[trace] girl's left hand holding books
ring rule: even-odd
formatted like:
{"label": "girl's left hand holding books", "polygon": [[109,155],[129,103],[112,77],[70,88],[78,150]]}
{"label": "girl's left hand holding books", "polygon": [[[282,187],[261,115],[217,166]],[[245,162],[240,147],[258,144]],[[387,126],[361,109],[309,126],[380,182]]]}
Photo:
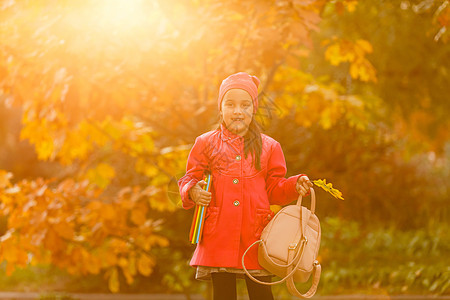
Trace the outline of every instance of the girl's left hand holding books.
{"label": "girl's left hand holding books", "polygon": [[313,184],[306,175],[302,175],[304,176],[299,177],[296,184],[296,189],[298,193],[302,196],[304,196],[308,195],[309,192],[311,187],[313,187]]}

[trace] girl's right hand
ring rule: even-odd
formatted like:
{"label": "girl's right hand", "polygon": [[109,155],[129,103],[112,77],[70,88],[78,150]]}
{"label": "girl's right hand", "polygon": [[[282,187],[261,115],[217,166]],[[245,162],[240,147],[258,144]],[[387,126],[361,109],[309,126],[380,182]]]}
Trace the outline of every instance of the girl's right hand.
{"label": "girl's right hand", "polygon": [[189,194],[191,199],[198,205],[204,206],[208,206],[211,201],[211,192],[206,191],[201,187],[207,184],[204,180],[201,180],[194,186],[189,190]]}

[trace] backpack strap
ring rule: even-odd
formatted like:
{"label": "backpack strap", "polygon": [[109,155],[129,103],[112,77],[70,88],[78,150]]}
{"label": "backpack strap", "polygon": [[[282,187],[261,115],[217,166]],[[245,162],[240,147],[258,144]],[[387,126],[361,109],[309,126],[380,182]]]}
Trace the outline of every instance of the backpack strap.
{"label": "backpack strap", "polygon": [[[250,249],[255,245],[259,243],[264,244],[263,240],[259,240],[250,245],[249,247],[244,253],[242,257],[242,263],[243,269],[247,276],[252,280],[257,283],[265,285],[274,285],[285,281],[290,278],[293,282],[293,276],[300,264],[302,259],[307,240],[302,239],[301,246],[297,252],[293,249],[289,248],[288,263],[284,266],[288,266],[287,271],[288,274],[285,277],[278,281],[272,282],[264,282],[257,279],[249,273],[245,266],[244,260],[245,256]],[[300,256],[295,266],[293,266],[294,259],[299,256]]]}
{"label": "backpack strap", "polygon": [[304,294],[301,294],[297,289],[295,285],[292,277],[288,278],[286,282],[287,287],[289,292],[294,296],[301,298],[311,298],[316,292],[319,283],[321,272],[321,265],[317,262],[319,261],[315,261],[313,267],[314,265],[313,274],[312,285],[308,291]]}

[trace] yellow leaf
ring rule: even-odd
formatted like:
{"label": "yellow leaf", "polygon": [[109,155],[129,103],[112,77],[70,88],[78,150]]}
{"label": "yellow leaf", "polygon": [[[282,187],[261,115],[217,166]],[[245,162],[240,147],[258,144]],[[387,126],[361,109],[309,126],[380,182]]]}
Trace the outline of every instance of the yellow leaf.
{"label": "yellow leaf", "polygon": [[127,284],[131,285],[133,283],[134,279],[133,277],[127,268],[122,267],[122,272],[124,276],[126,279]]}
{"label": "yellow leaf", "polygon": [[53,159],[55,154],[54,151],[55,151],[54,138],[50,132],[54,131],[54,126],[45,119],[35,120],[31,120],[23,119],[24,126],[21,131],[20,136],[22,140],[28,139],[30,143],[35,145],[36,151],[38,155],[38,160],[44,160]]}
{"label": "yellow leaf", "polygon": [[118,265],[123,268],[126,268],[128,265],[128,261],[125,257],[121,257],[118,262]]}
{"label": "yellow leaf", "polygon": [[352,12],[354,12],[356,9],[356,5],[357,7],[358,1],[356,0],[352,0],[348,1],[345,1],[344,4],[346,7],[347,11]]}
{"label": "yellow leaf", "polygon": [[119,292],[120,285],[118,276],[118,272],[117,268],[113,268],[109,277],[108,284],[108,286],[111,292],[115,293]]}
{"label": "yellow leaf", "polygon": [[114,140],[118,140],[121,136],[122,135],[121,131],[116,124],[114,124],[112,119],[110,118],[112,117],[108,117],[103,122],[102,121],[100,126],[108,135],[110,137]]}
{"label": "yellow leaf", "polygon": [[38,144],[36,144],[36,151],[38,155],[38,159],[41,160],[45,160],[49,159],[53,155],[54,149],[54,144],[52,140],[43,140]]}
{"label": "yellow leaf", "polygon": [[321,180],[321,179],[317,180],[313,180],[313,183],[328,192],[334,197],[338,199],[344,200],[343,196],[342,198],[342,193],[338,190],[332,187],[332,183],[326,183],[326,179]]}
{"label": "yellow leaf", "polygon": [[365,52],[370,53],[373,51],[373,47],[372,46],[368,41],[359,39],[359,40],[356,41],[356,44],[362,48]]}
{"label": "yellow leaf", "polygon": [[108,141],[109,139],[108,135],[101,131],[101,127],[102,125],[97,122],[91,123],[93,122],[82,121],[79,126],[79,135],[84,138],[85,138],[85,143],[89,144],[92,148],[92,144],[94,143],[100,146],[104,146]]}
{"label": "yellow leaf", "polygon": [[270,208],[274,214],[278,213],[278,211],[280,211],[282,207],[283,206],[277,205],[271,205]]}
{"label": "yellow leaf", "polygon": [[110,181],[115,177],[115,169],[111,166],[108,164],[104,163],[100,163],[94,168],[89,170],[86,175],[90,182],[96,183],[98,187],[104,188],[109,185]]}
{"label": "yellow leaf", "polygon": [[149,257],[145,254],[141,254],[138,260],[138,265],[137,265],[139,273],[145,276],[149,276],[151,274],[153,265],[154,265],[154,261]]}
{"label": "yellow leaf", "polygon": [[88,154],[94,148],[93,143],[89,142],[89,141],[85,133],[79,130],[67,132],[65,139],[60,151],[59,155],[59,159],[61,163],[68,165],[73,162],[77,158],[82,160],[86,158]]}
{"label": "yellow leaf", "polygon": [[338,65],[345,60],[343,60],[341,55],[340,54],[340,49],[338,44],[334,44],[330,46],[329,46],[326,51],[325,53],[325,57],[329,62],[330,60],[331,65],[336,66]]}
{"label": "yellow leaf", "polygon": [[138,158],[136,161],[135,166],[135,170],[139,173],[143,174],[149,177],[153,177],[158,175],[159,173],[160,175],[160,170],[153,164],[152,163],[148,163],[145,159],[141,158]]}
{"label": "yellow leaf", "polygon": [[338,40],[329,46],[325,52],[325,57],[330,63],[332,65],[336,66],[345,62],[350,62],[350,73],[351,77],[366,82],[371,81],[376,82],[375,70],[371,63],[366,59],[365,55],[373,51],[372,45],[366,40],[359,39],[355,42],[347,40]]}
{"label": "yellow leaf", "polygon": [[125,276],[127,283],[127,284],[131,285],[132,284],[134,280],[134,276],[136,275],[136,260],[134,255],[130,255],[128,259],[124,259],[119,261],[119,265],[120,265],[124,276]]}
{"label": "yellow leaf", "polygon": [[130,255],[129,257],[128,270],[132,276],[136,275],[137,272],[136,267],[136,256],[134,255]]}

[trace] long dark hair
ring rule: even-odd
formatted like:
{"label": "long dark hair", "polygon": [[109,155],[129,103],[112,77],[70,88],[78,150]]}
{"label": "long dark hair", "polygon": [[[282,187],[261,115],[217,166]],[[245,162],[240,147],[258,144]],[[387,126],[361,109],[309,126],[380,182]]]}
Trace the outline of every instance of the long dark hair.
{"label": "long dark hair", "polygon": [[257,170],[261,170],[261,159],[262,147],[261,128],[255,117],[253,117],[248,130],[244,137],[244,148],[245,158],[247,158],[249,151],[253,158],[253,162],[254,166]]}

